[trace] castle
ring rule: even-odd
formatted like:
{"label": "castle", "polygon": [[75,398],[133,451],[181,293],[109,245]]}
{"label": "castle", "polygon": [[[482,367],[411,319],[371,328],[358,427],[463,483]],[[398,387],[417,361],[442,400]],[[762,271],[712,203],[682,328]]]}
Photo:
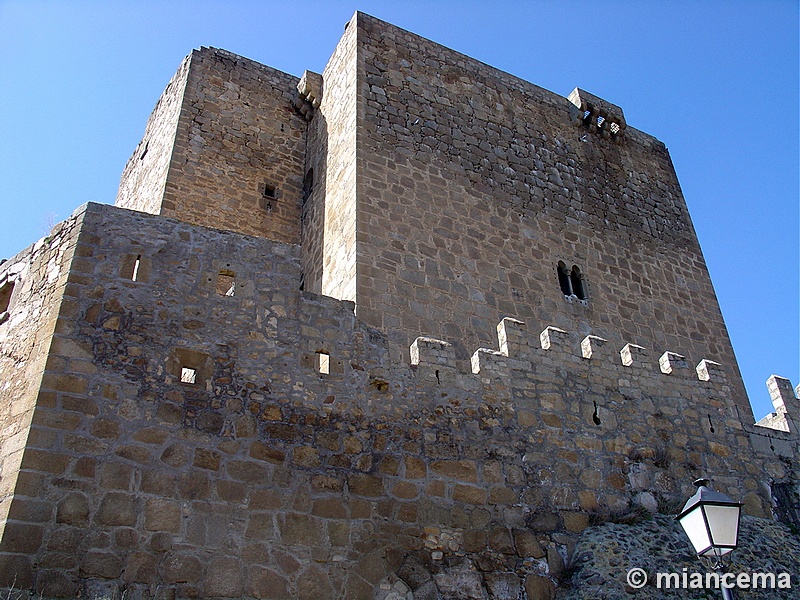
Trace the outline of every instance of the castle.
{"label": "castle", "polygon": [[630,513],[667,514],[691,495],[691,480],[707,474],[754,519],[799,527],[797,452],[800,403],[787,379],[768,381],[776,412],[755,425],[727,332],[670,158],[663,143],[627,125],[621,108],[578,88],[567,99],[362,13],[354,14],[324,71],[297,78],[223,50],[204,48],[190,53],[166,87],[122,176],[116,206],[86,204],[37,243],[0,266],[0,588],[31,589],[45,597],[405,599],[446,598],[551,598],[567,589],[559,576],[588,527],[611,515]]}

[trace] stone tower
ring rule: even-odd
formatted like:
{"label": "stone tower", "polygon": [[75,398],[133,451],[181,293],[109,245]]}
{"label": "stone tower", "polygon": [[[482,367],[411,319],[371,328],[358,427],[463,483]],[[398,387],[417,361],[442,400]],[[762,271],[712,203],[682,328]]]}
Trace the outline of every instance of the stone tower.
{"label": "stone tower", "polygon": [[[43,239],[0,267],[0,586],[29,588],[45,597],[228,598],[457,598],[530,600],[568,593],[564,565],[578,550],[601,547],[588,525],[648,513],[658,538],[684,543],[663,515],[688,496],[691,480],[706,473],[746,505],[750,532],[781,531],[774,517],[799,526],[796,455],[800,404],[788,380],[770,378],[776,412],[754,425],[722,316],[665,144],[626,124],[622,109],[577,87],[567,99],[362,13],[355,13],[322,74],[307,72],[299,79],[223,50],[204,48],[186,58],[159,101],[121,178],[116,207],[88,204]],[[785,558],[782,568],[797,567],[797,548],[781,536]],[[608,589],[626,593],[618,572],[598,576]]]}
{"label": "stone tower", "polygon": [[458,359],[468,359],[474,346],[492,344],[495,324],[504,316],[552,324],[581,337],[594,334],[618,344],[628,342],[650,349],[667,348],[686,356],[703,356],[729,366],[734,398],[743,416],[751,416],[725,325],[668,151],[661,141],[626,125],[622,109],[579,88],[564,98],[386,23],[361,15],[349,24],[322,77],[308,72],[297,95],[297,79],[221,50],[196,50],[179,69],[151,116],[145,136],[126,167],[116,205],[206,225],[303,245],[304,289],[355,302],[358,318],[387,332],[391,340],[406,350],[417,334],[453,341]]}

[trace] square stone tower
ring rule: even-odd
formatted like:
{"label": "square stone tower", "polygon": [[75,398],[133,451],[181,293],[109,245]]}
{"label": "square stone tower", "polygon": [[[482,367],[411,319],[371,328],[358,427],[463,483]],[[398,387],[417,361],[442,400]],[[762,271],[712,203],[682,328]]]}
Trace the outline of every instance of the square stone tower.
{"label": "square stone tower", "polygon": [[528,322],[556,325],[580,338],[592,334],[621,344],[634,343],[659,356],[666,348],[691,357],[707,357],[725,365],[733,382],[733,395],[743,415],[751,414],[722,315],[668,151],[662,142],[627,125],[621,108],[578,88],[567,99],[413,34],[357,12],[323,73],[324,92],[309,127],[306,172],[315,178],[303,230],[305,289],[354,301],[359,318],[386,331],[399,348],[407,348],[417,334],[449,340],[465,360],[476,346],[492,344],[495,323],[507,315]]}
{"label": "square stone tower", "polygon": [[387,332],[399,356],[418,334],[448,340],[464,362],[476,346],[493,344],[495,324],[504,317],[557,326],[580,340],[591,333],[620,345],[632,343],[657,356],[666,350],[723,363],[731,376],[733,397],[743,415],[752,415],[719,306],[669,154],[662,142],[627,125],[622,109],[577,87],[567,99],[368,15],[356,12],[321,76],[307,71],[302,80],[222,50],[204,48],[188,56],[160,99],[123,174],[116,205],[203,225],[303,245],[302,289],[355,302],[358,318]]}
{"label": "square stone tower", "polygon": [[[554,598],[567,556],[606,594],[625,596],[623,562],[597,572],[583,547],[606,557],[631,538],[653,541],[631,560],[679,569],[673,515],[698,475],[711,475],[744,506],[746,534],[773,557],[775,570],[799,571],[797,542],[771,516],[800,528],[800,479],[797,462],[800,403],[788,379],[769,379],[775,412],[754,425],[727,332],[668,152],[660,141],[627,125],[622,109],[577,87],[567,99],[367,15],[355,13],[322,75],[306,71],[299,79],[226,51],[204,48],[187,57],[159,101],[121,180],[116,206],[86,204],[36,244],[0,265],[0,597],[15,597],[12,586],[45,598],[295,598],[302,600],[417,598]],[[645,511],[652,517],[642,525],[594,535],[589,523],[611,519],[628,525]],[[764,552],[743,556],[742,572],[762,571]]]}
{"label": "square stone tower", "polygon": [[220,49],[203,48],[194,51],[186,58],[160,98],[146,126],[145,134],[124,169],[116,202],[117,206],[180,219],[187,222],[297,244],[300,239],[300,201],[306,141],[306,120],[291,107],[297,95],[298,78]]}

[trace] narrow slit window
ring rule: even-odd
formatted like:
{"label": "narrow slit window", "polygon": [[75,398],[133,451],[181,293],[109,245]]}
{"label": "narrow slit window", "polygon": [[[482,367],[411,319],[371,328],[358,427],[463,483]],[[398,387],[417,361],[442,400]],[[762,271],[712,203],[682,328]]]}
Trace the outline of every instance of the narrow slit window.
{"label": "narrow slit window", "polygon": [[330,355],[324,352],[317,352],[317,369],[318,373],[326,375],[330,373]]}
{"label": "narrow slit window", "polygon": [[303,184],[302,197],[303,202],[307,201],[311,194],[313,189],[314,177],[314,173],[313,168],[308,170],[304,178]]}
{"label": "narrow slit window", "polygon": [[137,255],[133,265],[131,276],[131,281],[137,281],[138,279],[139,270],[141,262],[141,255]]}
{"label": "narrow slit window", "polygon": [[226,296],[235,296],[235,272],[227,269],[224,269],[219,272],[216,287],[216,291],[219,295]]}
{"label": "narrow slit window", "polygon": [[182,383],[195,384],[196,380],[197,370],[193,368],[187,367],[181,367],[181,375],[180,379]]}
{"label": "narrow slit window", "polygon": [[277,197],[277,191],[276,187],[269,184],[265,183],[263,187],[263,195],[265,198],[274,199]]}

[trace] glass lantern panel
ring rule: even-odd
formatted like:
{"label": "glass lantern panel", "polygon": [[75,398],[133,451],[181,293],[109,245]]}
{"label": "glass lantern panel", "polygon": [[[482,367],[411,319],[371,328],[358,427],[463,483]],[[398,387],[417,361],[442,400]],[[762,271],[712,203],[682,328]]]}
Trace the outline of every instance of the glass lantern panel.
{"label": "glass lantern panel", "polygon": [[703,508],[705,512],[714,545],[717,546],[736,546],[737,542],[739,514],[740,510],[740,506],[729,506],[705,505]]}
{"label": "glass lantern panel", "polygon": [[697,553],[701,553],[711,546],[711,541],[708,534],[703,516],[703,511],[699,505],[696,508],[681,518],[679,522],[685,531]]}

